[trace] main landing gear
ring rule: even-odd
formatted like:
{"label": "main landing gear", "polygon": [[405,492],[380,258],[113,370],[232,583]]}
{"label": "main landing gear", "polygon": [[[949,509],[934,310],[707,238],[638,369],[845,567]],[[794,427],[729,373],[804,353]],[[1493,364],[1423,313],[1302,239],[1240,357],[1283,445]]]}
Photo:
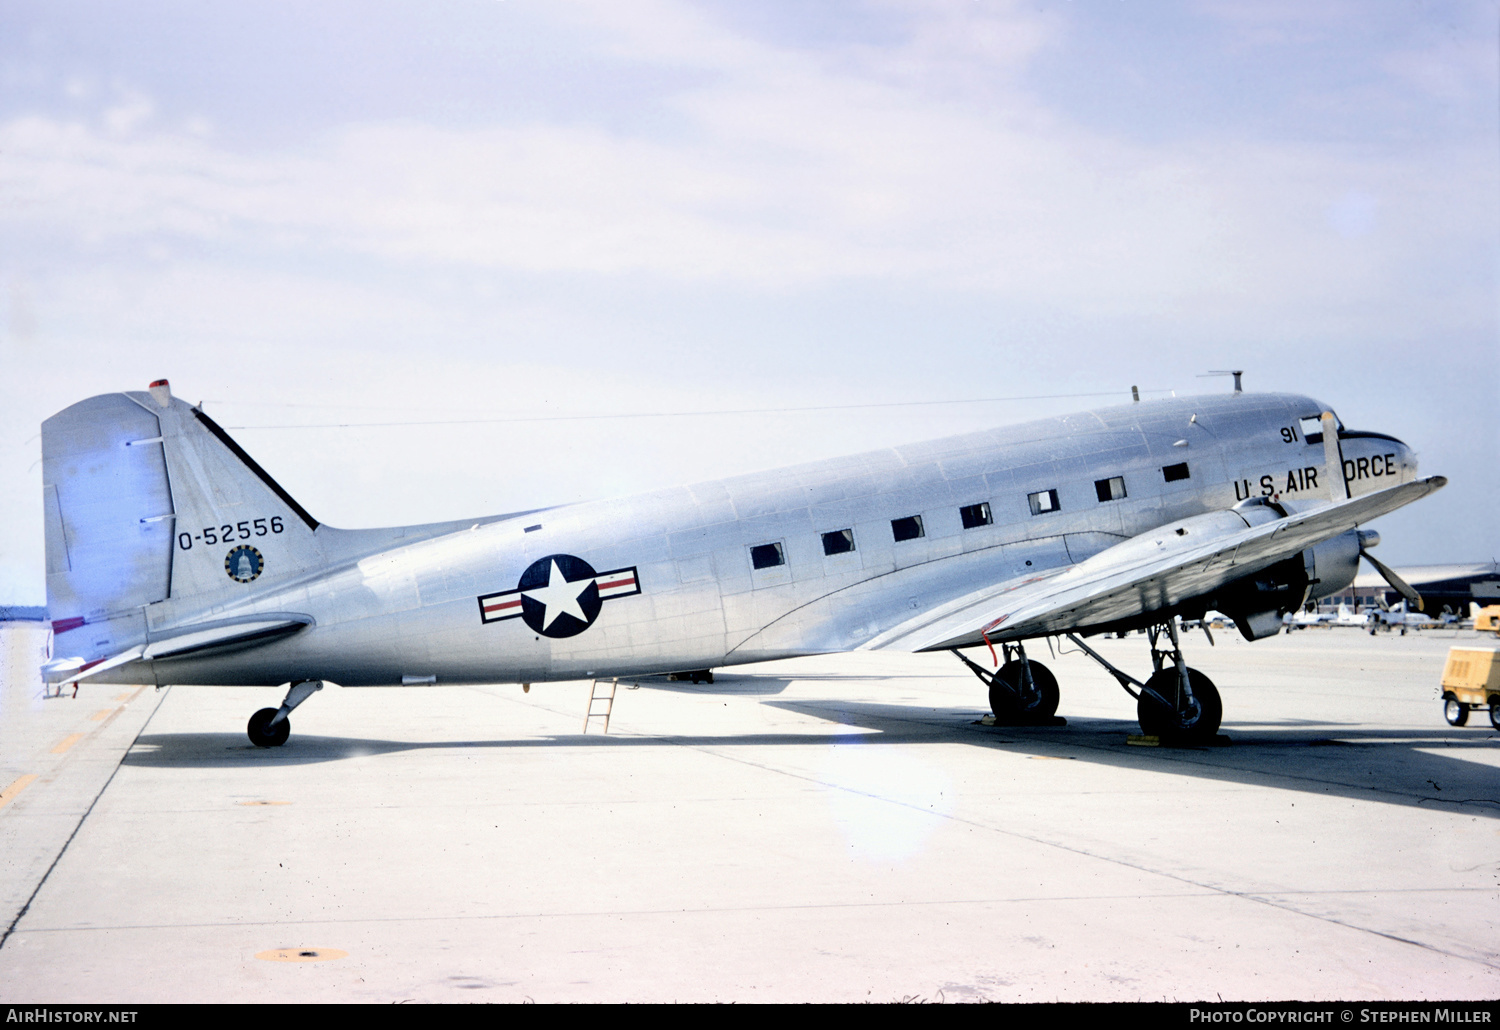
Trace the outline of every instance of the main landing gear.
{"label": "main landing gear", "polygon": [[291,727],[288,715],[305,700],[323,687],[322,681],[300,681],[292,684],[282,705],[277,709],[267,708],[257,711],[248,721],[247,734],[251,742],[258,747],[278,747],[285,743],[289,736]]}
{"label": "main landing gear", "polygon": [[[1074,634],[1066,636],[1114,676],[1137,703],[1137,715],[1143,733],[1169,743],[1194,746],[1215,741],[1222,718],[1222,704],[1214,683],[1203,673],[1186,665],[1181,649],[1178,628],[1174,619],[1148,629],[1154,671],[1144,684],[1113,666]],[[1002,643],[1004,663],[991,673],[956,650],[952,652],[987,686],[996,723],[1012,725],[1061,725],[1064,721],[1054,716],[1060,699],[1057,680],[1045,666],[1027,659],[1022,643]]]}
{"label": "main landing gear", "polygon": [[956,650],[952,651],[980,680],[988,685],[991,707],[997,722],[1012,724],[1054,725],[1060,723],[1054,716],[1059,703],[1060,693],[1056,678],[1043,664],[1026,659],[1023,644],[1002,643],[1005,662],[997,671],[989,672]]}
{"label": "main landing gear", "polygon": [[[1113,666],[1074,634],[1067,637],[1112,674],[1126,691],[1136,698],[1138,719],[1143,733],[1169,742],[1188,745],[1208,743],[1216,738],[1222,717],[1222,704],[1216,687],[1208,677],[1186,665],[1181,651],[1178,627],[1173,619],[1148,629],[1154,672],[1144,684]],[[1159,647],[1163,634],[1169,638],[1170,647]]]}

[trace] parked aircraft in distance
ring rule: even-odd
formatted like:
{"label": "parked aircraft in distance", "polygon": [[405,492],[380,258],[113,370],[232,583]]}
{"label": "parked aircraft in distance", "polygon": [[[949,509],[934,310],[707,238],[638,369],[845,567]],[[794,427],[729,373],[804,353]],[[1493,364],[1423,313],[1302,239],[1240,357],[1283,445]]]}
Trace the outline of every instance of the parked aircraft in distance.
{"label": "parked aircraft in distance", "polygon": [[[1401,635],[1405,635],[1409,629],[1425,629],[1437,627],[1444,624],[1441,620],[1436,619],[1421,612],[1410,612],[1404,599],[1393,607],[1370,609],[1371,620],[1368,627],[1372,636],[1380,629],[1387,631],[1397,630]],[[1459,620],[1450,615],[1444,617],[1455,623]]]}
{"label": "parked aircraft in distance", "polygon": [[1331,624],[1334,618],[1334,613],[1319,611],[1316,605],[1304,605],[1303,610],[1283,615],[1283,623],[1288,632],[1306,628]]}
{"label": "parked aircraft in distance", "polygon": [[[145,391],[99,395],[54,414],[42,427],[48,601],[58,657],[43,669],[48,680],[211,685],[290,685],[282,707],[255,712],[247,731],[256,745],[281,745],[290,733],[289,713],[328,680],[345,686],[522,682],[667,673],[849,650],[954,651],[983,679],[998,719],[1021,722],[1052,718],[1060,696],[1054,675],[1026,655],[1025,641],[1065,634],[1107,668],[1134,698],[1144,732],[1192,741],[1216,735],[1223,709],[1214,683],[1185,663],[1175,620],[1225,612],[1248,640],[1270,635],[1308,599],[1344,590],[1376,535],[1356,527],[1442,487],[1443,477],[1417,478],[1415,454],[1394,436],[1345,430],[1326,406],[1302,396],[1235,394],[1142,402],[635,496],[406,528],[342,530],[324,525],[298,504],[203,411],[173,397],[163,379]],[[1153,670],[1143,682],[1110,665],[1080,637],[1132,628],[1150,634]],[[997,668],[987,668],[960,653],[975,648]],[[1370,558],[1404,594],[1412,590]]]}
{"label": "parked aircraft in distance", "polygon": [[1356,611],[1347,604],[1339,604],[1336,611],[1322,611],[1315,605],[1307,605],[1302,612],[1289,614],[1283,619],[1288,631],[1316,626],[1331,627],[1345,627],[1368,628],[1371,623],[1370,610]]}

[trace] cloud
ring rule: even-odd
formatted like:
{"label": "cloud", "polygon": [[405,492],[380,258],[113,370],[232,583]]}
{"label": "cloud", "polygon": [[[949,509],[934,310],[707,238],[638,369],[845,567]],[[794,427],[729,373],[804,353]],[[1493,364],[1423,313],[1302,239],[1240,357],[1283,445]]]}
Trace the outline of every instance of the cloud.
{"label": "cloud", "polygon": [[[484,368],[519,371],[489,388],[500,408],[522,403],[510,381],[575,405],[737,406],[1054,392],[1108,385],[1203,387],[1189,376],[1208,367],[1250,367],[1250,389],[1284,386],[1368,405],[1369,425],[1448,444],[1453,417],[1412,392],[1439,388],[1484,431],[1481,397],[1493,392],[1499,195],[1493,129],[1493,51],[1439,38],[1352,33],[1362,76],[1344,92],[1332,73],[1286,83],[1359,8],[1320,8],[1315,19],[1254,5],[1215,7],[1254,31],[1234,45],[1235,80],[1206,80],[1224,39],[1163,13],[1144,28],[1174,32],[1157,53],[1204,43],[1187,72],[1108,47],[1109,22],[1068,7],[961,2],[830,5],[815,16],[802,6],[654,3],[537,7],[504,55],[534,51],[502,80],[471,80],[509,23],[474,31],[463,77],[434,76],[436,104],[495,97],[485,117],[430,117],[362,84],[377,59],[329,69],[358,107],[332,103],[269,143],[244,126],[274,118],[276,106],[129,81],[128,71],[68,68],[55,74],[57,103],[13,102],[0,117],[0,362],[17,368],[6,416],[5,502],[41,524],[28,440],[40,418],[83,395],[170,376],[192,395],[265,402],[298,386],[330,404],[411,384],[414,405],[438,409]],[[344,455],[367,443],[422,488],[381,511],[297,441],[249,441],[334,518],[421,519],[439,496],[461,513],[735,471],[1041,413],[1015,407],[917,419],[851,415],[810,423],[696,428],[686,448],[665,428],[611,427],[608,462],[582,432],[516,430],[528,448],[465,496],[467,437],[341,442]],[[1164,134],[1145,131],[1155,112],[1115,122],[1081,106],[1128,78],[1148,100],[1201,80],[1220,90]],[[398,46],[370,27],[407,76],[424,76],[442,49]],[[1269,86],[1306,112],[1293,132],[1259,104]],[[505,89],[528,89],[549,103],[510,102]],[[225,81],[278,76],[274,63]],[[273,25],[253,55],[274,56]]]}
{"label": "cloud", "polygon": [[[1185,312],[1333,306],[1344,316],[1393,288],[1412,268],[1471,250],[1497,223],[1494,197],[1474,194],[1493,158],[1479,143],[1380,155],[1345,147],[1214,138],[1150,146],[1068,125],[1013,96],[1009,111],[985,112],[915,93],[875,77],[743,43],[724,59],[738,70],[714,82],[677,90],[665,101],[685,120],[682,132],[645,135],[581,123],[445,128],[405,121],[358,124],[330,130],[317,144],[292,151],[242,154],[196,132],[151,125],[144,98],[108,109],[97,124],[31,115],[0,125],[0,186],[12,200],[3,221],[39,241],[63,241],[96,254],[158,242],[210,247],[220,257],[280,252],[329,260],[551,274],[643,275],[776,291],[854,279],[977,291],[1039,303],[1076,304],[1109,316],[1173,305]],[[1344,218],[1331,226],[1327,211],[1355,193],[1377,203],[1389,232],[1352,247]],[[914,62],[931,53],[924,37],[902,52]]]}

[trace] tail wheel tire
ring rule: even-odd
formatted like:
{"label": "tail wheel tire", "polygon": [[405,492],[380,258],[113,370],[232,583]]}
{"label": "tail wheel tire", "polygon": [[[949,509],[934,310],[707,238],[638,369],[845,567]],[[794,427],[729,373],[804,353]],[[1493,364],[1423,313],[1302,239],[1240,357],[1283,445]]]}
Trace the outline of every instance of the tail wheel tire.
{"label": "tail wheel tire", "polygon": [[1023,701],[1018,699],[1022,689],[1022,661],[1014,660],[1003,665],[994,676],[997,681],[990,686],[990,699],[992,710],[998,718],[1025,718],[1046,719],[1055,715],[1060,699],[1060,691],[1056,679],[1047,667],[1035,661],[1028,661],[1035,691],[1031,697]]}
{"label": "tail wheel tire", "polygon": [[285,743],[290,733],[290,719],[284,719],[277,725],[272,727],[271,722],[279,710],[274,708],[266,708],[258,711],[250,718],[247,728],[247,734],[251,742],[258,747],[278,747]]}
{"label": "tail wheel tire", "polygon": [[1444,716],[1449,725],[1456,727],[1462,727],[1467,723],[1469,714],[1467,706],[1453,699],[1447,699],[1444,703]]}
{"label": "tail wheel tire", "polygon": [[[1194,703],[1186,708],[1175,710],[1165,707],[1149,694],[1142,692],[1138,702],[1138,719],[1144,734],[1188,743],[1212,741],[1218,731],[1222,717],[1222,705],[1218,691],[1212,681],[1198,670],[1188,668],[1188,677]],[[1175,668],[1166,668],[1149,677],[1146,686],[1171,702],[1178,694],[1178,674]]]}

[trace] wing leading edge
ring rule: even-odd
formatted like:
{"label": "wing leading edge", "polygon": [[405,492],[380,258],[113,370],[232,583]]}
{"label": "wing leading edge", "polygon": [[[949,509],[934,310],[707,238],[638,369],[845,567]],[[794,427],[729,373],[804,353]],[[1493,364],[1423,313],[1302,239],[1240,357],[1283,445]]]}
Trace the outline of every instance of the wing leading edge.
{"label": "wing leading edge", "polygon": [[861,649],[924,651],[976,645],[987,639],[1020,639],[1109,624],[1200,597],[1429,494],[1446,485],[1445,477],[1435,476],[1256,525],[1237,511],[1216,512],[1169,524],[1123,542],[1061,572],[987,587],[909,620],[869,640]]}

